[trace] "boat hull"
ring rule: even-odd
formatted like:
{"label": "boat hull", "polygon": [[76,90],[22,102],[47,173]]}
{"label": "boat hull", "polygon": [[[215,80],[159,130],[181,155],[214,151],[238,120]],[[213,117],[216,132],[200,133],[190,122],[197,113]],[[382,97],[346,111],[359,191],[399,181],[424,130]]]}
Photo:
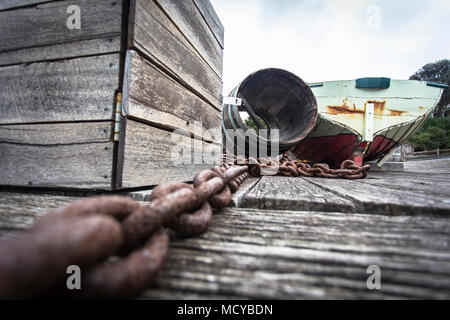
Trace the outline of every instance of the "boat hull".
{"label": "boat hull", "polygon": [[335,167],[345,160],[354,158],[355,154],[361,154],[364,162],[379,159],[386,155],[394,148],[406,142],[408,138],[416,132],[427,119],[438,103],[444,88],[429,85],[425,82],[405,80],[389,80],[390,82],[388,88],[357,88],[357,81],[333,81],[311,85],[317,101],[319,112],[319,118],[315,127],[307,137],[290,150],[297,159],[325,162]]}

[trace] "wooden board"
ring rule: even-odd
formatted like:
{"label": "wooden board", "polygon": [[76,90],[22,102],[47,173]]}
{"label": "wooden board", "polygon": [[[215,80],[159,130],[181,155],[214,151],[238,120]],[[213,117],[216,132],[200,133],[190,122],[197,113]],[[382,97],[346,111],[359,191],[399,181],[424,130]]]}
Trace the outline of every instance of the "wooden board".
{"label": "wooden board", "polygon": [[[146,291],[140,298],[172,299],[176,297],[181,299],[212,298],[220,297],[252,299],[347,299],[432,298],[448,299],[450,295],[450,263],[448,231],[450,227],[449,219],[436,219],[413,217],[389,217],[385,216],[333,213],[227,209],[214,216],[211,228],[204,234],[188,239],[173,239],[168,260],[154,287]],[[368,276],[366,270],[369,265],[378,265],[381,269],[381,290],[368,290],[366,284]]]}
{"label": "wooden board", "polygon": [[316,185],[325,190],[352,201],[355,205],[357,212],[384,214],[391,215],[426,215],[431,216],[435,215],[450,216],[450,202],[447,197],[443,198],[438,196],[422,195],[409,191],[382,188],[364,183],[340,179],[304,178],[306,180]]}
{"label": "wooden board", "polygon": [[330,211],[351,212],[355,210],[353,203],[343,197],[336,195],[300,178],[290,178],[275,176],[277,177],[264,176],[259,182],[245,197],[243,206],[247,207],[265,209],[280,209],[302,210],[325,211]]}
{"label": "wooden board", "polygon": [[370,179],[365,179],[357,182],[373,185],[388,189],[394,189],[398,190],[411,192],[434,197],[450,198],[450,180],[443,181],[430,179],[423,179],[416,177],[409,177],[407,175],[395,178],[383,176],[379,176],[379,178],[374,177]]}
{"label": "wooden board", "polygon": [[409,161],[404,163],[405,169],[408,173],[416,173],[424,175],[428,175],[434,178],[440,178],[438,177],[444,178],[450,176],[450,159],[444,159],[438,159],[423,161]]}
{"label": "wooden board", "polygon": [[217,159],[221,158],[222,148],[218,145],[205,143],[201,141],[184,136],[179,135],[141,123],[131,120],[127,120],[122,181],[122,188],[129,188],[149,186],[171,181],[192,181],[195,174],[201,170],[215,166],[211,163],[195,164],[193,160],[193,156],[186,159],[191,163],[175,163],[172,159],[173,152],[175,161],[181,160],[180,153],[176,152],[175,146],[180,145],[183,147],[191,148],[192,154],[196,151],[205,150],[211,150],[216,153]]}
{"label": "wooden board", "polygon": [[209,140],[221,143],[221,141],[220,112],[188,90],[152,64],[143,59],[137,52],[130,50],[127,53],[126,71],[125,75],[123,107],[124,112],[130,117],[146,121],[154,125],[171,129],[182,129]]}
{"label": "wooden board", "polygon": [[113,123],[111,122],[61,123],[28,125],[20,126],[0,126],[0,185],[68,188],[79,189],[97,189],[111,190],[113,163],[113,145],[111,141]]}
{"label": "wooden board", "polygon": [[[209,230],[204,234],[190,238],[180,238],[172,234],[168,259],[154,286],[145,291],[139,298],[162,299],[234,298],[273,299],[376,299],[399,298],[426,299],[450,299],[450,220],[425,217],[403,217],[325,212],[283,211],[252,209],[233,209],[227,208],[215,214]],[[19,236],[18,231],[29,228],[35,220],[43,215],[50,209],[80,199],[76,197],[63,197],[58,195],[0,192],[0,237]],[[378,265],[381,270],[381,290],[368,290],[366,284],[368,276],[366,270],[369,265]]]}
{"label": "wooden board", "polygon": [[434,159],[436,160],[416,161],[410,161],[398,163],[404,167],[404,172],[394,172],[384,173],[371,170],[369,175],[369,179],[359,180],[358,182],[374,185],[389,189],[394,189],[427,195],[434,197],[441,197],[444,201],[450,197],[450,159]]}
{"label": "wooden board", "polygon": [[45,124],[15,125],[0,125],[0,143],[49,146],[51,145],[72,144],[95,143],[102,143],[111,141],[111,133],[113,124],[110,120],[105,122],[65,123]]}
{"label": "wooden board", "polygon": [[108,120],[113,118],[114,93],[118,89],[119,71],[119,54],[106,55],[52,62],[46,62],[27,65],[20,65],[0,68],[0,108],[2,112],[0,124],[25,123],[55,121],[102,120]]}
{"label": "wooden board", "polygon": [[35,5],[37,4],[52,1],[50,0],[2,0],[0,3],[0,10],[2,10],[20,7],[22,6]]}
{"label": "wooden board", "polygon": [[24,48],[24,49],[8,51],[0,53],[0,66],[19,64],[24,63],[63,59],[74,58],[91,55],[101,55],[111,53],[118,53],[120,46],[120,36],[112,36],[114,37],[103,38],[50,45],[38,48]]}
{"label": "wooden board", "polygon": [[[145,299],[337,299],[450,299],[450,221],[448,217],[443,218],[427,216],[401,216],[331,212],[279,210],[227,208],[215,213],[209,230],[201,235],[189,238],[182,238],[172,233],[168,259],[155,284],[137,298]],[[19,236],[17,232],[30,227],[35,219],[50,209],[77,198],[58,195],[4,192],[0,192],[0,237]],[[367,290],[368,265],[378,265],[381,271],[381,290]],[[415,206],[415,200],[406,196],[405,203]],[[345,196],[353,195],[355,186],[347,189]],[[370,186],[376,189],[387,194],[384,187]],[[380,205],[384,203],[380,197]]]}
{"label": "wooden board", "polygon": [[[122,1],[112,0],[100,0],[96,1],[84,0],[58,1],[39,5],[35,7],[0,12],[0,44],[0,61],[2,65],[62,58],[78,55],[78,56],[89,55],[97,53],[114,52],[120,52],[120,43],[116,41],[108,44],[109,40],[119,38],[121,34]],[[66,12],[68,5],[78,5],[81,9],[82,24],[80,30],[68,30],[66,23],[69,16]],[[69,43],[80,41],[88,41],[94,39],[103,39],[107,41],[99,41],[94,45],[92,41],[77,45]],[[18,52],[13,56],[10,51]],[[51,46],[51,48],[42,48],[46,46]]]}
{"label": "wooden board", "polygon": [[181,33],[165,15],[153,1],[147,0],[132,0],[130,16],[130,24],[129,47],[140,51],[155,64],[185,86],[214,106],[221,111],[221,105],[222,83],[220,79],[210,68]]}
{"label": "wooden board", "polygon": [[224,29],[222,24],[216,13],[209,0],[194,0],[195,4],[201,13],[222,48],[224,48]]}
{"label": "wooden board", "polygon": [[223,54],[222,49],[204,18],[192,0],[183,1],[175,0],[157,0],[157,2],[160,6],[186,38],[189,42],[220,78],[222,78],[223,62]]}
{"label": "wooden board", "polygon": [[232,195],[232,200],[230,204],[231,207],[241,207],[243,204],[245,200],[246,195],[257,185],[260,179],[260,178],[250,176],[242,183],[237,191],[233,194]]}
{"label": "wooden board", "polygon": [[24,230],[30,228],[37,219],[42,216],[51,209],[65,204],[69,202],[78,200],[80,198],[74,197],[69,197],[61,195],[41,194],[20,193],[12,192],[0,192],[0,238],[5,237],[9,237],[13,235],[18,231]]}

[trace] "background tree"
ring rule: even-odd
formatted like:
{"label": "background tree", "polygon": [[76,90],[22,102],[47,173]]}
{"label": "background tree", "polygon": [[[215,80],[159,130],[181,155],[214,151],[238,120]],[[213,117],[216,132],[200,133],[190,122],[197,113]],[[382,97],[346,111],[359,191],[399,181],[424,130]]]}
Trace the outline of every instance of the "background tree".
{"label": "background tree", "polygon": [[415,147],[416,151],[430,150],[434,150],[438,148],[443,149],[450,149],[450,118],[441,117],[439,118],[429,118],[425,123],[418,131],[418,132],[411,137],[408,142]]}
{"label": "background tree", "polygon": [[[248,128],[251,129],[255,130],[258,134],[259,130],[257,126],[252,119],[248,116],[248,117],[244,119],[244,121]],[[268,127],[267,125],[263,119],[257,116],[260,121],[259,122],[263,124],[263,129],[268,129]]]}
{"label": "background tree", "polygon": [[[416,151],[442,149],[446,149],[450,148],[450,118],[442,118],[444,109],[450,102],[450,90],[446,89],[443,94],[439,103],[434,112],[434,118],[429,118],[416,134],[411,137],[408,142],[415,147]],[[434,82],[450,85],[450,60],[446,59],[432,63],[426,64],[410,77],[410,80],[418,80]]]}
{"label": "background tree", "polygon": [[[410,77],[410,80],[418,80],[434,82],[450,85],[450,59],[439,60],[439,61],[427,64],[421,68],[415,73]],[[450,90],[446,89],[444,92],[440,101],[434,112],[434,117],[442,117],[444,109],[450,102]]]}

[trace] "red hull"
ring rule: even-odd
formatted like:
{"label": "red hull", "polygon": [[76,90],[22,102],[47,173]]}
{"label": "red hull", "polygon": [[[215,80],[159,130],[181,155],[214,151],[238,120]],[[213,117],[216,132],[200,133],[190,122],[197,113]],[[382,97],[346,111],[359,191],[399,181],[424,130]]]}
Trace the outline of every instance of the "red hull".
{"label": "red hull", "polygon": [[[344,161],[348,159],[353,159],[353,154],[354,152],[365,148],[366,143],[360,143],[358,135],[348,134],[343,134],[332,136],[307,138],[298,144],[290,150],[298,159],[329,163],[330,166],[337,167]],[[396,142],[383,136],[376,136],[364,156],[364,161],[374,160],[381,157],[387,153],[391,148],[395,146]]]}

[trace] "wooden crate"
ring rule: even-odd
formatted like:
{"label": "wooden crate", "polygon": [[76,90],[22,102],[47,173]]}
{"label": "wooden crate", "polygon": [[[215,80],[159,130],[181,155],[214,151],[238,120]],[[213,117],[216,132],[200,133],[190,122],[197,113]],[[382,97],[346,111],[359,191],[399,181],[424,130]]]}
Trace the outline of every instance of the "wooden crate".
{"label": "wooden crate", "polygon": [[[3,0],[0,4],[0,95],[0,185],[98,190],[113,190],[149,186],[168,181],[190,181],[196,171],[211,166],[204,163],[180,164],[173,161],[171,155],[175,147],[180,143],[195,150],[211,150],[219,155],[222,140],[218,134],[202,140],[205,130],[220,129],[223,47],[223,28],[208,0],[83,0],[61,1],[35,0]],[[69,15],[66,9],[71,5],[77,5],[81,10],[81,30],[71,30],[65,25]],[[173,133],[181,128],[186,134]],[[195,121],[201,121],[200,128]]]}

